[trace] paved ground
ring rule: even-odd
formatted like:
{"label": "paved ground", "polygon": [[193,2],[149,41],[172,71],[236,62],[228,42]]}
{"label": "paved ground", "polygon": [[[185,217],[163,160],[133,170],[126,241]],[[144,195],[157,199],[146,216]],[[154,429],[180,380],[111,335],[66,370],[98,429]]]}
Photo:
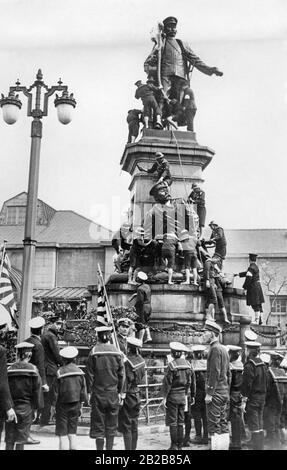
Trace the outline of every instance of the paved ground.
{"label": "paved ground", "polygon": [[[165,450],[169,448],[170,443],[169,432],[168,428],[163,425],[153,425],[149,426],[140,426],[139,431],[138,450]],[[41,444],[32,446],[26,446],[26,449],[33,450],[58,450],[58,439],[54,433],[55,427],[53,426],[40,427],[35,425],[32,428],[32,437],[41,441]],[[95,450],[95,441],[89,438],[89,427],[78,427],[77,446],[77,450]],[[120,434],[115,440],[114,450],[124,450],[123,438]],[[185,448],[182,450],[207,450],[209,446],[199,446],[195,445],[191,448]],[[0,447],[1,449],[5,448],[3,442]],[[194,437],[193,431],[190,437]]]}
{"label": "paved ground", "polygon": [[[169,429],[163,425],[152,425],[148,426],[140,426],[139,429],[138,450],[159,450],[163,451],[168,449],[170,445]],[[58,439],[55,435],[55,425],[40,427],[37,425],[32,425],[32,437],[41,441],[40,445],[29,445],[24,448],[28,450],[58,450]],[[78,426],[77,445],[77,450],[95,450],[95,441],[89,437],[89,427],[85,426]],[[123,435],[118,435],[115,439],[114,450],[124,450]],[[204,445],[192,445],[191,447],[183,448],[183,451],[198,450],[208,450],[210,446]],[[287,450],[287,445],[280,446],[280,450]],[[2,451],[5,447],[5,444],[1,443],[0,448]],[[194,429],[191,430],[191,438],[194,438]],[[265,446],[265,450],[269,449]]]}

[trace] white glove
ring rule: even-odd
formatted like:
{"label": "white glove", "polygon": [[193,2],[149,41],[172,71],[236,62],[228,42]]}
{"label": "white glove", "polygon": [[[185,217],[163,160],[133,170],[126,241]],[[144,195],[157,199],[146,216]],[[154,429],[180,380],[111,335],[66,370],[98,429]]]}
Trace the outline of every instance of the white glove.
{"label": "white glove", "polygon": [[11,409],[7,410],[6,415],[7,413],[7,421],[10,422],[15,421],[16,424],[18,422],[16,413],[15,412],[13,408],[9,408]]}
{"label": "white glove", "polygon": [[206,394],[205,399],[205,403],[207,404],[211,403],[212,399],[212,396],[208,394]]}

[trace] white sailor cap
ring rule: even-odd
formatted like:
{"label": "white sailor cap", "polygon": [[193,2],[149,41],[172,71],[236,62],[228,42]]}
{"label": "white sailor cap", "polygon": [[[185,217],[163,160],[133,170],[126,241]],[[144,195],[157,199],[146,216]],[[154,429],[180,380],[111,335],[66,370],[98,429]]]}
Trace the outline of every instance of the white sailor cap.
{"label": "white sailor cap", "polygon": [[267,364],[269,364],[271,358],[269,354],[265,353],[261,353],[263,354],[259,354],[261,355],[259,356],[262,361]]}
{"label": "white sailor cap", "polygon": [[45,319],[43,317],[39,316],[32,318],[29,322],[30,329],[31,328],[36,329],[43,327],[45,324]]}
{"label": "white sailor cap", "polygon": [[108,326],[99,326],[95,328],[95,330],[97,333],[104,332],[112,331],[112,327]]}
{"label": "white sailor cap", "polygon": [[137,278],[143,281],[146,281],[148,278],[147,274],[142,271],[139,271],[137,274]]}
{"label": "white sailor cap", "polygon": [[179,342],[171,342],[169,345],[170,349],[176,351],[186,352],[190,352],[189,348],[183,344]]}
{"label": "white sailor cap", "polygon": [[120,325],[123,324],[127,326],[130,326],[132,322],[128,317],[122,317],[124,318],[119,318],[117,322],[119,326]]}
{"label": "white sailor cap", "polygon": [[255,341],[257,338],[258,337],[256,333],[249,329],[244,332],[244,335],[247,341]]}
{"label": "white sailor cap", "polygon": [[212,331],[216,333],[220,333],[222,332],[222,328],[215,322],[210,320],[206,320],[204,326],[204,330],[207,330]]}
{"label": "white sailor cap", "polygon": [[131,336],[127,337],[127,344],[128,344],[141,348],[142,346],[142,340],[139,339],[135,337]]}
{"label": "white sailor cap", "polygon": [[270,350],[265,352],[272,357],[277,357],[282,359],[282,360],[284,359],[284,355],[283,355],[277,351],[274,351]]}
{"label": "white sailor cap", "polygon": [[16,345],[15,346],[15,347],[17,350],[22,349],[30,349],[34,348],[34,344],[24,341],[25,342],[21,342]]}
{"label": "white sailor cap", "polygon": [[238,346],[234,345],[225,345],[226,349],[229,351],[234,351],[238,352],[238,351],[242,350],[242,348]]}
{"label": "white sailor cap", "polygon": [[191,346],[191,351],[194,352],[202,352],[206,350],[206,346],[201,344],[195,344]]}
{"label": "white sailor cap", "polygon": [[244,344],[249,348],[253,348],[262,346],[261,345],[261,343],[254,341],[245,341]]}
{"label": "white sailor cap", "polygon": [[77,348],[73,346],[67,346],[60,350],[59,354],[64,358],[68,359],[72,359],[76,357],[77,356],[79,352]]}

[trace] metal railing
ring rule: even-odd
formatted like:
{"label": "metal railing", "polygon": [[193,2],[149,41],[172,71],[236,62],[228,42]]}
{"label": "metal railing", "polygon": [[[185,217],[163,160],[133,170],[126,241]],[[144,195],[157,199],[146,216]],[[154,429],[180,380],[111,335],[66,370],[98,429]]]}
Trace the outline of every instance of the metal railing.
{"label": "metal railing", "polygon": [[[141,405],[139,419],[139,423],[144,422],[145,424],[149,424],[152,422],[157,423],[163,420],[165,416],[165,409],[163,405],[163,396],[160,395],[161,386],[161,382],[157,383],[150,382],[152,378],[149,373],[149,371],[154,370],[159,370],[163,371],[168,366],[160,365],[155,366],[145,366],[145,371],[144,382],[138,386],[140,390],[141,396]],[[90,410],[90,406],[85,406],[83,409],[83,413],[79,421],[82,424],[88,424],[89,420]],[[85,369],[85,365],[80,365],[81,369]]]}
{"label": "metal railing", "polygon": [[[148,373],[148,371],[153,370],[165,370],[166,366],[158,366],[145,366],[145,383],[138,386],[140,390],[144,390],[144,398],[141,398],[141,406],[139,418],[139,422],[145,420],[146,424],[149,424],[153,418],[156,422],[164,418],[165,414],[165,410],[163,404],[163,396],[160,395],[161,383],[150,383],[151,378]],[[157,388],[160,390],[154,390],[154,393],[152,393],[152,389],[156,389]]]}

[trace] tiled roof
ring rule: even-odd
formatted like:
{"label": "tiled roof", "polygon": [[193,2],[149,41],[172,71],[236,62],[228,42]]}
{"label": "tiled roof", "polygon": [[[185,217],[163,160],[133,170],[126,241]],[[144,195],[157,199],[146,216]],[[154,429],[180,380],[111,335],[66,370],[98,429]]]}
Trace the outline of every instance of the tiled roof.
{"label": "tiled roof", "polygon": [[[85,244],[98,243],[102,240],[110,240],[112,235],[112,231],[72,211],[67,210],[57,211],[52,218],[49,225],[36,225],[36,239],[38,243],[80,244]],[[18,225],[0,225],[0,240],[7,240],[8,245],[14,244],[18,244],[22,245],[24,236],[24,226]]]}
{"label": "tiled roof", "polygon": [[55,301],[60,300],[65,301],[78,300],[84,297],[90,297],[91,295],[88,290],[84,287],[57,287],[50,289],[33,289],[33,299],[38,300],[36,299]]}
{"label": "tiled roof", "polygon": [[100,225],[72,211],[66,211],[57,211],[51,220],[50,224],[41,231],[38,236],[38,242],[75,243],[97,243],[103,240],[107,240],[111,238],[112,232]]}

